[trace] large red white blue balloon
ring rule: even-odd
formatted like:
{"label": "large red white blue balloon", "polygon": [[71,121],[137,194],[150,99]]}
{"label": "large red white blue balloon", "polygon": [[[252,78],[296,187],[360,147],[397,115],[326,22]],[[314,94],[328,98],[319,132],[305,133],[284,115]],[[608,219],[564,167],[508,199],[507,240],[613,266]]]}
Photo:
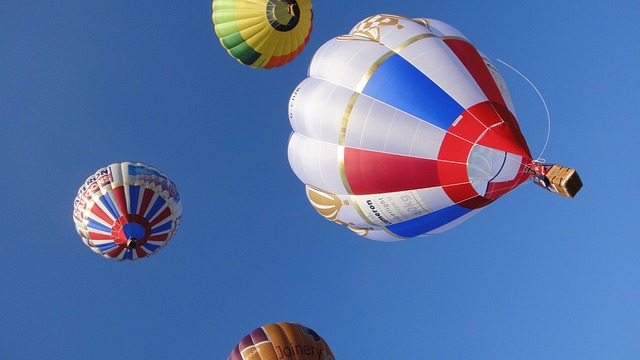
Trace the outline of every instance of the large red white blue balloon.
{"label": "large red white blue balloon", "polygon": [[105,257],[120,260],[136,260],[156,253],[167,244],[174,235],[180,223],[182,208],[181,200],[174,183],[163,173],[151,166],[141,163],[124,162],[112,164],[98,170],[86,180],[79,190],[74,202],[73,216],[76,228],[84,243],[93,251]]}
{"label": "large red white blue balloon", "polygon": [[289,162],[296,175],[305,183],[308,197],[315,209],[325,217],[371,239],[390,241],[442,232],[466,220],[487,205],[531,178],[535,164],[516,120],[513,104],[503,80],[493,65],[459,31],[440,21],[429,19],[413,19],[392,15],[376,15],[361,21],[347,34],[328,41],[315,54],[309,69],[309,76],[295,90],[290,98],[289,115],[294,132],[289,143]]}

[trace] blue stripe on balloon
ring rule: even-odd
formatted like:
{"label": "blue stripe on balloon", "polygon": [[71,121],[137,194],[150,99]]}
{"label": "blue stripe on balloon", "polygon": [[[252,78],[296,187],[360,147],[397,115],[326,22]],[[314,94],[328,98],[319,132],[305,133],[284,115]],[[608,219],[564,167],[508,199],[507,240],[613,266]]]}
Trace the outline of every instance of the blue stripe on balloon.
{"label": "blue stripe on balloon", "polygon": [[151,233],[153,234],[157,234],[171,229],[172,223],[172,221],[167,221],[167,222],[159,226],[152,228]]}
{"label": "blue stripe on balloon", "polygon": [[117,209],[110,196],[106,195],[104,195],[100,197],[100,200],[110,213],[113,219],[117,219],[121,217]]}
{"label": "blue stripe on balloon", "polygon": [[142,245],[142,247],[150,251],[150,252],[154,252],[158,250],[157,249],[161,247],[160,245],[150,244],[151,243],[146,243]]}
{"label": "blue stripe on balloon", "polygon": [[140,186],[129,186],[129,214],[137,214],[137,207],[139,199],[140,190]]}
{"label": "blue stripe on balloon", "polygon": [[456,205],[451,206],[423,216],[387,227],[387,229],[393,233],[403,237],[413,237],[432,231],[453,221],[465,215],[473,210]]}
{"label": "blue stripe on balloon", "polygon": [[146,219],[150,222],[153,218],[166,202],[162,197],[158,196],[155,201],[153,205],[146,215]]}
{"label": "blue stripe on balloon", "polygon": [[363,89],[362,93],[434,125],[446,131],[465,109],[459,104],[427,76],[399,55],[395,54],[381,64],[373,74]]}
{"label": "blue stripe on balloon", "polygon": [[98,245],[94,245],[102,252],[107,252],[118,246],[115,242],[110,242],[108,243],[100,244]]}
{"label": "blue stripe on balloon", "polygon": [[88,220],[87,227],[91,229],[102,231],[106,233],[111,233],[111,227],[106,226],[90,218]]}

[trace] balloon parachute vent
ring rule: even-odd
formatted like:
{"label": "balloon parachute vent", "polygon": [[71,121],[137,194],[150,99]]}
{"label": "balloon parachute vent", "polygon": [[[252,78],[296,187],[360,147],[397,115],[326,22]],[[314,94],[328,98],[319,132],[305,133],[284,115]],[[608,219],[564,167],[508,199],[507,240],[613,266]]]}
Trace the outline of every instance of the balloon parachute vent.
{"label": "balloon parachute vent", "polygon": [[578,191],[582,188],[583,184],[576,170],[574,169],[558,165],[552,165],[546,175],[550,184],[549,189],[551,191],[569,198],[574,198]]}

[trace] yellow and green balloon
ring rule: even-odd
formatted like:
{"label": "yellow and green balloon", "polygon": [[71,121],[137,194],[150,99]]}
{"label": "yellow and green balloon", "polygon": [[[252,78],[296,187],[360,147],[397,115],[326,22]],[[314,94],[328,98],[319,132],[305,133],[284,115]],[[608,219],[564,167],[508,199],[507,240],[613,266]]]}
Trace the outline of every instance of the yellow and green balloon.
{"label": "yellow and green balloon", "polygon": [[312,28],[312,21],[313,17],[311,0],[214,0],[212,4],[212,18],[215,31],[221,43],[232,57],[236,58],[240,63],[256,68],[272,68],[281,66],[291,61],[303,50],[309,39]]}

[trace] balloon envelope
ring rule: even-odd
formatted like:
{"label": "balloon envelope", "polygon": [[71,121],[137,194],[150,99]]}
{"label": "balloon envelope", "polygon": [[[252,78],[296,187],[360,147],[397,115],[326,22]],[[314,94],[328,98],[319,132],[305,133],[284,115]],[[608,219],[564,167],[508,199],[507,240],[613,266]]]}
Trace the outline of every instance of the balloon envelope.
{"label": "balloon envelope", "polygon": [[303,50],[309,39],[312,28],[312,21],[313,17],[311,0],[214,0],[212,4],[213,11],[212,16],[215,31],[221,43],[227,50],[229,54],[243,64],[256,68],[271,68],[284,65],[292,60]]}
{"label": "balloon envelope", "polygon": [[529,149],[517,123],[513,104],[503,79],[490,61],[481,55],[458,30],[440,21],[429,19],[413,19],[392,15],[376,15],[361,21],[347,34],[328,41],[316,53],[309,68],[309,76],[295,90],[290,99],[289,116],[293,131],[289,143],[289,162],[294,172],[306,185],[306,193],[312,205],[324,217],[371,239],[391,241],[442,232],[462,222],[496,199],[515,188],[531,177],[528,169],[533,162]]}
{"label": "balloon envelope", "polygon": [[157,169],[143,163],[123,162],[112,164],[98,170],[81,186],[75,199],[73,217],[77,231],[84,243],[97,253],[105,257],[120,260],[135,260],[154,254],[167,244],[174,235],[180,223],[182,211],[181,201],[175,185],[168,177]]}
{"label": "balloon envelope", "polygon": [[280,322],[275,324],[268,324],[256,329],[242,339],[239,344],[235,346],[227,360],[280,360],[284,359],[307,360],[335,360],[334,356],[326,343],[315,331],[302,325],[293,323]]}

